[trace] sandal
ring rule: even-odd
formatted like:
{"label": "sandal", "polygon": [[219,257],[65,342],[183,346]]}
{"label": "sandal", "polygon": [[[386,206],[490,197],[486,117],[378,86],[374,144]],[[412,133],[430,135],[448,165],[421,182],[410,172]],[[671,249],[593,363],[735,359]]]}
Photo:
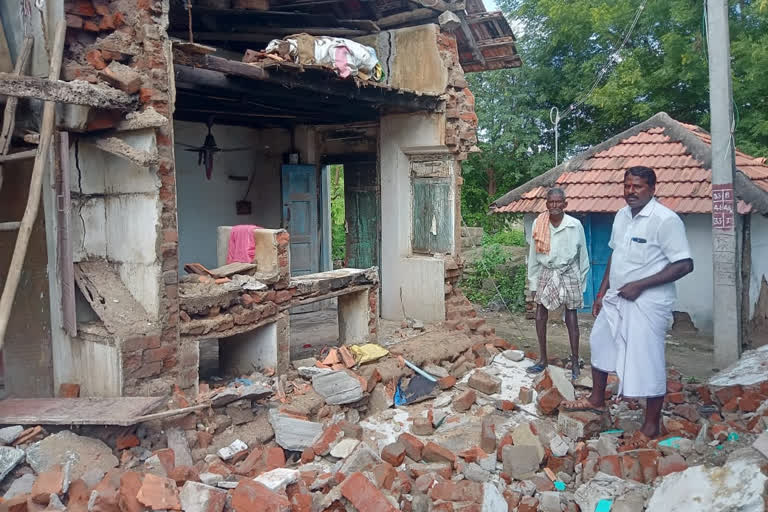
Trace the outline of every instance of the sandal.
{"label": "sandal", "polygon": [[646,447],[651,442],[650,438],[640,431],[635,431],[628,439],[624,439],[620,441],[620,445],[617,449],[618,452],[623,452],[641,449]]}
{"label": "sandal", "polygon": [[560,404],[561,409],[565,411],[572,412],[591,412],[597,414],[603,414],[607,412],[607,408],[598,408],[593,406],[586,397],[583,397],[573,401],[566,401]]}
{"label": "sandal", "polygon": [[526,372],[533,374],[537,374],[540,373],[545,370],[547,366],[541,363],[537,363],[527,368],[526,367]]}

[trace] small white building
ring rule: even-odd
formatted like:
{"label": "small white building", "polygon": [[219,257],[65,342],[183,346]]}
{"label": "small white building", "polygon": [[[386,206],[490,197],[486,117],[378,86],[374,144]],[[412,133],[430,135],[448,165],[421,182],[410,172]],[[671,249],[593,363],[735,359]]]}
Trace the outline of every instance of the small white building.
{"label": "small white building", "polygon": [[[492,204],[493,213],[524,213],[526,234],[530,238],[533,219],[545,209],[545,193],[550,186],[559,186],[567,191],[568,213],[582,220],[586,233],[592,269],[585,295],[585,307],[590,309],[603,275],[610,252],[608,242],[614,215],[624,204],[622,183],[625,170],[633,166],[643,165],[653,168],[657,175],[656,197],[660,202],[678,213],[684,221],[694,259],[695,270],[678,282],[678,311],[688,313],[697,329],[704,334],[712,333],[713,323],[712,203],[710,135],[700,127],[677,122],[664,113],[658,113],[653,117],[567,161],[504,195]],[[768,166],[763,158],[757,159],[737,151],[736,156],[737,170],[734,183],[737,200],[737,229],[741,254],[742,301],[745,305],[743,322],[747,339],[755,346],[768,343],[768,210]]]}

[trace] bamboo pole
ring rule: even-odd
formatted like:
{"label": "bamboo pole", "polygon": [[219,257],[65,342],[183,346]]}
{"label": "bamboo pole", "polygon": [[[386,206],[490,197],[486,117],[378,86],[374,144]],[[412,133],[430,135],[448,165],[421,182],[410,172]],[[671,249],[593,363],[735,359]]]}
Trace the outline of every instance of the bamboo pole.
{"label": "bamboo pole", "polygon": [[[20,279],[21,273],[33,227],[38,214],[41,195],[42,181],[49,155],[49,151],[55,122],[55,102],[47,101],[44,106],[40,135],[40,142],[32,173],[27,204],[19,229],[9,270],[0,301],[0,349],[2,349],[13,303]],[[66,31],[66,23],[62,20],[57,24],[49,69],[49,80],[53,81],[58,80],[62,64],[64,40]]]}

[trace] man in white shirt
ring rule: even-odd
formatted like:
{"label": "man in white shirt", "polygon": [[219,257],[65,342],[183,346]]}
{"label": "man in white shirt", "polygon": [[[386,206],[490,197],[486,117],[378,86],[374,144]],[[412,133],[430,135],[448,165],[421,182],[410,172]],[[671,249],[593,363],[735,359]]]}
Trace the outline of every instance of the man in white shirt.
{"label": "man in white shirt", "polygon": [[537,304],[536,317],[536,328],[540,354],[539,361],[526,370],[530,373],[538,373],[544,370],[548,364],[546,332],[549,311],[558,309],[562,304],[565,308],[565,318],[571,350],[572,379],[576,379],[579,374],[579,330],[577,316],[577,310],[583,307],[583,294],[589,269],[589,260],[584,230],[580,221],[564,213],[567,203],[564,189],[552,188],[547,193],[547,211],[538,216],[532,227],[533,232],[528,259],[528,274],[529,288],[534,294],[534,300]]}
{"label": "man in white shirt", "polygon": [[634,398],[646,398],[645,420],[641,429],[623,443],[622,451],[640,448],[660,433],[660,416],[666,391],[665,336],[672,319],[672,312],[676,299],[675,281],[693,271],[693,264],[683,223],[676,213],[654,200],[656,178],[654,170],[638,165],[627,170],[624,179],[624,195],[627,205],[615,215],[609,246],[613,249],[593,310],[596,319],[590,338],[593,389],[590,396],[562,404],[565,410],[582,410],[605,411],[605,390],[608,372],[616,372],[619,378],[619,395]]}

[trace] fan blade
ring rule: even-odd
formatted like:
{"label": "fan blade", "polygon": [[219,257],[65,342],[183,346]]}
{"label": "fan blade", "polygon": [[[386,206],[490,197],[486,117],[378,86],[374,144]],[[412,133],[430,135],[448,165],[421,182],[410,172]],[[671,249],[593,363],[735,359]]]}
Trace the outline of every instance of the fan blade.
{"label": "fan blade", "polygon": [[229,148],[225,149],[221,148],[218,148],[219,151],[224,152],[229,152],[246,151],[250,151],[254,149],[253,147],[243,147],[239,148]]}
{"label": "fan blade", "polygon": [[186,151],[195,152],[199,152],[203,150],[202,148],[197,147],[192,147],[190,148],[186,148],[182,150]]}
{"label": "fan blade", "polygon": [[188,144],[182,142],[176,141],[174,141],[174,144],[190,148],[195,148],[199,147],[199,146]]}
{"label": "fan blade", "polygon": [[205,156],[207,156],[206,161],[206,177],[209,181],[211,179],[213,168],[213,154],[209,153]]}

